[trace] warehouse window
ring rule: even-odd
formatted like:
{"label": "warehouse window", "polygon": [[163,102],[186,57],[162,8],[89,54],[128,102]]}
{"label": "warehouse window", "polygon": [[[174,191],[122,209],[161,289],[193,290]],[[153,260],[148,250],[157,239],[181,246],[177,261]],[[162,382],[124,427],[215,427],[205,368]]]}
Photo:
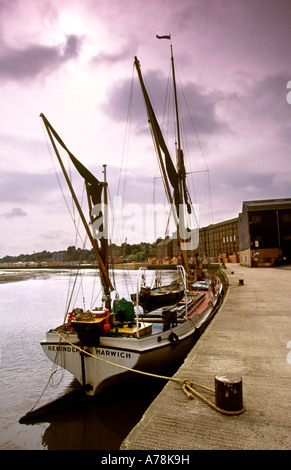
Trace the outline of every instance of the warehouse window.
{"label": "warehouse window", "polygon": [[282,217],[282,221],[285,222],[291,222],[291,214],[283,214]]}
{"label": "warehouse window", "polygon": [[252,223],[261,223],[262,217],[259,215],[253,215],[251,218]]}

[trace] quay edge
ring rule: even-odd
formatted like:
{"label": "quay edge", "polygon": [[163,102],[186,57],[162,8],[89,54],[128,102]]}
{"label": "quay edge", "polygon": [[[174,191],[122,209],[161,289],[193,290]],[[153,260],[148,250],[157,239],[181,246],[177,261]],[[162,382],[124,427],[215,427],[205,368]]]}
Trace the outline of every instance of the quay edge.
{"label": "quay edge", "polygon": [[[225,271],[229,280],[229,288],[222,306],[206,330],[175,375],[176,378],[192,380],[214,389],[214,378],[216,374],[234,373],[242,376],[243,400],[247,411],[238,416],[229,416],[219,413],[198,398],[189,401],[180,386],[172,382],[168,382],[162,391],[152,403],[139,422],[122,443],[120,450],[289,450],[291,446],[290,424],[291,414],[290,408],[291,396],[290,380],[291,376],[291,364],[288,360],[288,344],[291,340],[291,289],[291,266],[273,268],[249,268],[234,264],[228,264]],[[202,391],[207,398],[214,402],[214,396]]]}

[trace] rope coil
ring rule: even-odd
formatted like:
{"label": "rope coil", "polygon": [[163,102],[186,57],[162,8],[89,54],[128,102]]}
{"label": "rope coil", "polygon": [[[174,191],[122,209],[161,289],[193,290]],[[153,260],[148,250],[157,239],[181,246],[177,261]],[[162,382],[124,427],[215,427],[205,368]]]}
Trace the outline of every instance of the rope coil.
{"label": "rope coil", "polygon": [[239,415],[245,412],[246,411],[245,404],[241,410],[231,411],[225,410],[221,408],[220,408],[201,394],[194,389],[193,386],[199,387],[204,389],[213,393],[215,393],[215,391],[211,389],[200,384],[194,382],[187,379],[184,379],[182,386],[182,389],[189,399],[193,399],[195,395],[196,396],[202,400],[212,408],[217,411],[223,414],[228,415]]}

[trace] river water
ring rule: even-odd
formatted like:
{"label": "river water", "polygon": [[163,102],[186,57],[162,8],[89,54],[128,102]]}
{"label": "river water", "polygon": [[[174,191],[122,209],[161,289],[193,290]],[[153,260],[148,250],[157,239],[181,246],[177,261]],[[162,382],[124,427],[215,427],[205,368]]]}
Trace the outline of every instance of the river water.
{"label": "river water", "polygon": [[[73,285],[73,275],[70,271],[51,272],[34,270],[31,278],[21,281],[0,284],[0,404],[1,408],[0,421],[0,450],[117,450],[130,431],[141,418],[144,412],[166,383],[166,381],[148,378],[118,387],[89,401],[79,401],[70,407],[60,410],[42,418],[32,424],[20,424],[18,420],[33,408],[41,406],[63,395],[78,386],[71,374],[59,368],[50,379],[53,365],[43,352],[40,343],[45,337],[46,331],[62,323],[68,299],[69,286]],[[100,292],[100,283],[93,270],[83,270],[81,286],[75,289],[72,306],[89,308],[100,305],[92,295],[92,286],[95,286],[95,296]],[[119,288],[119,295],[128,298],[130,293],[135,292],[137,283],[137,271],[129,271],[125,274],[121,271],[115,271],[116,284]],[[166,271],[161,273],[166,282],[173,279],[175,271]]]}

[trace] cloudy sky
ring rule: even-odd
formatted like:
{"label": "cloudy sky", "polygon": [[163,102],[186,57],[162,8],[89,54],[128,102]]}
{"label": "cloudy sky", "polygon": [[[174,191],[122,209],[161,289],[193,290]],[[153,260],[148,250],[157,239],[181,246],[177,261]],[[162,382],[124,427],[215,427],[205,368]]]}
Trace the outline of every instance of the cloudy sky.
{"label": "cloudy sky", "polygon": [[[128,219],[133,206],[153,202],[153,194],[159,194],[157,164],[146,116],[133,66],[134,56],[138,57],[160,122],[166,123],[164,109],[170,66],[170,41],[156,39],[156,34],[171,34],[181,100],[180,110],[183,124],[183,144],[192,202],[199,205],[201,227],[238,216],[244,200],[291,197],[291,106],[287,101],[287,84],[291,78],[291,1],[287,0],[56,0],[0,0],[0,219],[1,223],[0,256],[65,249],[76,241],[70,201],[39,116],[43,112],[74,155],[82,161],[98,178],[102,178],[102,165],[106,162],[111,202],[117,195],[122,196],[125,207],[124,220]],[[121,241],[134,239],[132,226],[127,225],[120,232]],[[174,154],[174,138],[170,128],[166,128],[170,151]],[[156,235],[145,222],[142,231],[143,239]],[[74,172],[70,170],[82,198],[82,188]]]}

